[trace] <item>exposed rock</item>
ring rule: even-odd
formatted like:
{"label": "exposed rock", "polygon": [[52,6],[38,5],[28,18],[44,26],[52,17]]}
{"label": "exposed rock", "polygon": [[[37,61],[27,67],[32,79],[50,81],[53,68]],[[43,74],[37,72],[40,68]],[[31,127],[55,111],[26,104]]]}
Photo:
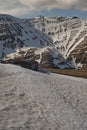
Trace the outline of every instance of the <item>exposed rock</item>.
{"label": "exposed rock", "polygon": [[14,63],[22,61],[23,63],[23,61],[27,63],[26,61],[36,61],[40,67],[45,68],[61,68],[59,69],[63,68],[62,69],[66,68],[69,69],[67,68],[75,69],[75,66],[69,61],[67,62],[62,55],[58,53],[57,49],[56,49],[52,47],[48,47],[40,49],[36,48],[26,48],[28,49],[24,48],[26,49],[23,48],[16,51],[18,52],[10,54],[4,57],[4,60],[3,58],[2,62],[7,63],[12,63],[10,62]]}

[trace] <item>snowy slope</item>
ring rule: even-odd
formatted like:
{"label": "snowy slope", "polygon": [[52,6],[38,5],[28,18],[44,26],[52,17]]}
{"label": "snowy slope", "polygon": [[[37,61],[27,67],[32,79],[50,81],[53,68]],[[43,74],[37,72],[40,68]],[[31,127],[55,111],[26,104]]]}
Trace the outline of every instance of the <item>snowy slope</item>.
{"label": "snowy slope", "polygon": [[19,130],[17,129],[26,130],[49,130],[47,129],[54,130],[86,130],[87,126],[87,80],[79,78],[53,74],[43,74],[26,69],[17,66],[0,64],[0,130]]}
{"label": "snowy slope", "polygon": [[1,58],[8,54],[12,52],[15,52],[17,48],[26,47],[36,47],[40,48],[44,47],[48,45],[48,46],[52,45],[51,42],[52,44],[52,39],[48,36],[44,34],[30,25],[30,27],[26,22],[26,20],[19,19],[9,15],[0,15],[0,56]]}

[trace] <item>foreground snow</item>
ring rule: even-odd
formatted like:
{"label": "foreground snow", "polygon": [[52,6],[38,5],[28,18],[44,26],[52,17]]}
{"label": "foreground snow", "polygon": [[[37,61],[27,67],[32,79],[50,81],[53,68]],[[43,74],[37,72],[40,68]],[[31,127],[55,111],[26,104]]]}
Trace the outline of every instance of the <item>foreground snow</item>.
{"label": "foreground snow", "polygon": [[7,130],[59,130],[86,130],[87,128],[87,79],[76,78],[72,77],[53,74],[46,74],[35,72],[31,70],[25,69],[18,66],[10,65],[6,65],[0,64],[0,129]]}

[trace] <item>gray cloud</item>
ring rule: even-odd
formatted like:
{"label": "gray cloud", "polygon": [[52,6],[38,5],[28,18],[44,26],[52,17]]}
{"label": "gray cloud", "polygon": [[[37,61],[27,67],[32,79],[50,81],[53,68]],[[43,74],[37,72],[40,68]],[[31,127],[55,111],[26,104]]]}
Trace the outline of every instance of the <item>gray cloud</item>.
{"label": "gray cloud", "polygon": [[39,10],[46,9],[48,10],[56,8],[61,9],[68,9],[73,8],[78,9],[83,11],[87,11],[87,0],[0,0],[0,13],[5,13],[6,15],[6,13],[14,15],[23,15],[29,13],[29,12]]}

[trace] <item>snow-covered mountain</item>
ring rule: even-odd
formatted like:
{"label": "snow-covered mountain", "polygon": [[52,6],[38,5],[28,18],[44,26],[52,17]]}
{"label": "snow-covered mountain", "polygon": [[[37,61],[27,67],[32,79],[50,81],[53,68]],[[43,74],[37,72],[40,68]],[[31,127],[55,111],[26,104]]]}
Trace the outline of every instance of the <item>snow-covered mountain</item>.
{"label": "snow-covered mountain", "polygon": [[0,59],[2,59],[6,60],[14,58],[15,56],[19,57],[23,57],[26,59],[32,59],[32,58],[37,61],[43,67],[48,67],[67,68],[74,68],[76,67],[75,62],[76,60],[77,65],[81,67],[85,66],[86,68],[87,62],[87,20],[80,19],[76,17],[52,17],[48,18],[44,17],[37,17],[33,19],[19,19],[9,15],[0,15]]}
{"label": "snow-covered mountain", "polygon": [[68,57],[74,56],[79,67],[80,66],[84,66],[82,65],[86,66],[87,62],[87,20],[78,18],[79,17],[50,17],[50,18],[39,16],[41,17],[36,17],[36,18],[31,20],[31,19],[27,21],[30,23],[34,25],[35,27],[36,28],[43,32],[43,33],[48,35],[48,36],[52,38],[54,46],[58,49],[58,51],[66,58],[70,58]]}
{"label": "snow-covered mountain", "polygon": [[26,19],[19,19],[12,16],[6,15],[0,15],[0,55],[1,59],[7,60],[10,59],[15,58],[15,56],[24,58],[25,59],[33,59],[37,61],[38,61],[39,65],[43,67],[49,67],[66,68],[72,68],[76,67],[70,62],[67,62],[61,54],[60,55],[58,51],[55,47],[53,43],[53,39],[49,36],[41,31],[37,29],[32,25],[28,23]]}

